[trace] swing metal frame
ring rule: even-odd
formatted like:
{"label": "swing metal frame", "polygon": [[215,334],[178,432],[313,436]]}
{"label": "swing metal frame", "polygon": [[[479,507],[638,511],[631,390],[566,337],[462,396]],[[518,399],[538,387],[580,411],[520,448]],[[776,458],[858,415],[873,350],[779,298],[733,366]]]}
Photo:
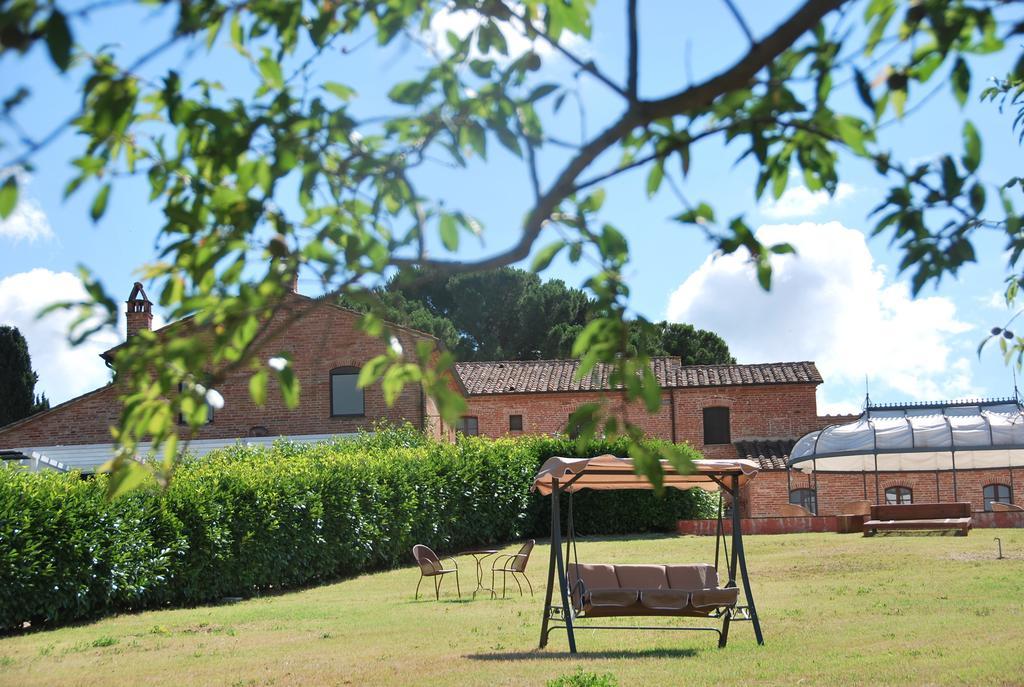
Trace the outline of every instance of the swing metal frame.
{"label": "swing metal frame", "polygon": [[[551,492],[551,541],[545,601],[539,644],[541,650],[547,646],[550,633],[563,628],[566,632],[570,653],[577,653],[575,634],[576,630],[639,630],[716,632],[719,637],[718,648],[726,647],[732,621],[751,621],[758,646],[763,645],[764,641],[750,583],[743,544],[739,503],[740,497],[740,471],[724,469],[716,473],[701,471],[704,475],[717,484],[721,491],[731,496],[733,506],[731,515],[732,533],[731,557],[724,530],[723,506],[719,503],[716,533],[715,570],[719,568],[720,550],[725,549],[725,558],[728,562],[728,579],[725,588],[737,586],[737,573],[742,581],[746,605],[718,608],[701,617],[722,618],[722,628],[694,626],[641,626],[576,624],[578,619],[586,616],[576,611],[570,603],[570,586],[567,576],[566,565],[571,553],[577,564],[575,531],[573,523],[572,485],[584,475],[617,476],[622,472],[598,468],[586,468],[564,481],[552,474],[549,484]],[[568,493],[567,535],[564,539],[565,552],[563,557],[562,548],[563,544],[560,499],[561,493]],[[556,576],[559,592],[557,604],[553,599]]]}

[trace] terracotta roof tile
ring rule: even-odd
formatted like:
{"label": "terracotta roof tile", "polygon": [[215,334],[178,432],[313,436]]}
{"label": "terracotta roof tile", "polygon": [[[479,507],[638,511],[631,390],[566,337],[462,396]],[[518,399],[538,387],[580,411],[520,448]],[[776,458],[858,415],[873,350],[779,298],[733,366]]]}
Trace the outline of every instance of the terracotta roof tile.
{"label": "terracotta roof tile", "polygon": [[795,439],[760,439],[758,440],[746,440],[734,442],[739,458],[751,460],[757,462],[761,470],[786,470],[786,461],[796,441]]}
{"label": "terracotta roof tile", "polygon": [[[587,377],[578,381],[575,376],[580,364],[578,360],[538,360],[534,361],[505,361],[457,363],[456,370],[469,395],[587,391],[610,390],[609,376],[611,365],[601,364]],[[808,383],[817,384],[823,381],[813,362],[793,362],[739,365],[712,365],[682,366],[677,357],[658,357],[651,360],[652,371],[662,388],[712,387],[750,385]]]}

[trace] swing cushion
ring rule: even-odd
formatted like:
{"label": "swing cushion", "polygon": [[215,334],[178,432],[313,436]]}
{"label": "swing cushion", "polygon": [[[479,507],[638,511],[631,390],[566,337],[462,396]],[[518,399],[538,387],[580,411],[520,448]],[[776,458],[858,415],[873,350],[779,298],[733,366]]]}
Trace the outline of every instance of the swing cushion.
{"label": "swing cushion", "polygon": [[[636,604],[638,597],[638,589],[621,589],[615,570],[616,566],[605,564],[569,564],[567,573],[572,595],[572,603],[578,610],[588,606],[619,608],[626,608]],[[586,598],[583,598],[583,588],[587,589]],[[583,584],[577,584],[581,579]]]}
{"label": "swing cushion", "polygon": [[684,565],[637,565],[569,564],[567,571],[573,605],[577,611],[589,616],[628,615],[707,615],[712,609],[724,606],[734,606],[738,599],[738,588],[720,588],[716,569],[708,564]]}
{"label": "swing cushion", "polygon": [[691,592],[691,605],[695,608],[699,609],[706,608],[712,608],[724,606],[733,606],[737,603],[739,591],[737,587],[725,588],[718,588],[698,590]]}
{"label": "swing cushion", "polygon": [[666,566],[660,565],[623,565],[614,565],[614,573],[618,581],[618,586],[622,588],[629,588],[649,590],[669,589],[669,583],[666,573]]}
{"label": "swing cushion", "polygon": [[691,565],[674,565],[666,566],[669,587],[673,589],[695,590],[718,587],[718,577],[716,569],[711,564],[695,564]]}

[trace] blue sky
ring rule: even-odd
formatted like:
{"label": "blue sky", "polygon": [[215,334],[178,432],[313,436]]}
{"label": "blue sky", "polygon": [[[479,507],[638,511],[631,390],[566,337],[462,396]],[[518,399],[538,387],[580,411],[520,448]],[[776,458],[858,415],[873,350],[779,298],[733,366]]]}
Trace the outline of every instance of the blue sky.
{"label": "blue sky", "polygon": [[[736,256],[713,260],[703,235],[670,221],[682,208],[667,189],[651,200],[644,193],[645,174],[636,172],[610,183],[603,218],[628,234],[633,257],[628,273],[634,311],[648,318],[686,321],[722,333],[740,362],[813,359],[827,379],[818,394],[821,412],[857,409],[864,396],[866,378],[874,401],[917,400],[1012,393],[1012,376],[994,347],[979,358],[973,352],[989,327],[1005,322],[1009,311],[998,303],[1006,264],[998,235],[978,237],[978,262],[911,300],[906,276],[895,273],[899,255],[887,245],[888,237],[869,238],[871,209],[884,196],[884,181],[862,162],[843,158],[839,164],[843,184],[834,199],[810,193],[795,181],[779,203],[754,201],[752,166],[734,164],[740,149],[713,142],[694,151],[691,172],[682,186],[687,198],[709,202],[721,218],[743,213],[768,239],[793,241],[801,257],[780,259],[774,293],[760,293],[746,264]],[[16,215],[0,226],[0,322],[18,325],[27,335],[44,391],[57,402],[102,384],[108,375],[96,353],[118,341],[113,331],[73,351],[61,340],[66,318],[35,322],[33,315],[44,303],[77,295],[76,264],[87,264],[117,297],[127,297],[138,266],[154,258],[160,211],[149,204],[146,183],[129,179],[115,186],[106,216],[95,226],[87,216],[93,188],[63,201],[63,188],[72,175],[69,160],[79,152],[79,141],[67,133],[37,157]],[[745,40],[722,3],[683,3],[672,0],[641,1],[641,94],[652,98],[713,74],[745,51]],[[994,185],[1016,173],[1020,152],[1007,116],[976,100],[986,76],[1004,74],[1014,56],[994,56],[972,61],[975,78],[968,106],[962,111],[944,89],[912,116],[885,129],[884,139],[902,160],[922,160],[959,149],[964,117],[974,120],[984,138],[983,177]],[[464,171],[434,170],[417,178],[420,189],[480,218],[486,229],[484,246],[463,242],[466,258],[496,252],[513,243],[531,196],[524,167],[492,143],[487,164],[477,161]],[[348,83],[360,93],[355,106],[361,116],[394,111],[383,96],[393,83],[410,77],[426,63],[423,47],[402,42],[380,51],[372,43],[326,59],[317,76]],[[79,100],[80,75],[55,76],[45,54],[37,50],[25,59],[0,61],[6,84],[30,84],[34,96],[17,114],[32,136],[40,136],[74,110]],[[158,10],[118,10],[96,13],[80,35],[89,47],[113,43],[123,55],[140,54],[166,33],[169,18]],[[189,78],[217,78],[243,93],[256,79],[225,44],[224,34],[213,51],[176,49],[146,69],[149,75],[174,67]],[[625,66],[622,3],[601,1],[596,13],[593,41],[570,43],[615,78],[622,78]],[[587,130],[593,135],[620,107],[599,84],[583,77],[580,88],[588,109]],[[756,34],[764,34],[784,15],[784,3],[739,2]],[[579,137],[581,125],[568,102],[553,124],[562,137]],[[580,286],[587,271],[558,260],[546,274]],[[543,177],[548,182],[566,156],[554,147],[541,153]],[[555,58],[548,67],[551,80],[572,80],[569,66]],[[451,15],[438,24],[458,32],[468,29],[464,16]],[[299,286],[312,295],[319,287],[305,279]]]}

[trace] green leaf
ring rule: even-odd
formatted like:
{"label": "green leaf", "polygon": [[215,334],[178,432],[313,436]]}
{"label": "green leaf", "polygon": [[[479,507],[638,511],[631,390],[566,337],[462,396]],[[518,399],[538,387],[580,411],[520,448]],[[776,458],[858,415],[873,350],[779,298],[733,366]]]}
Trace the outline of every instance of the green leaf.
{"label": "green leaf", "polygon": [[346,102],[351,100],[357,94],[355,90],[347,85],[332,81],[323,83],[324,89],[337,97],[341,100]]}
{"label": "green leaf", "polygon": [[664,174],[664,162],[661,159],[653,164],[647,178],[646,186],[646,190],[648,198],[653,197],[657,192],[663,180]]}
{"label": "green leaf", "polygon": [[858,94],[861,100],[869,110],[875,111],[875,102],[871,92],[871,88],[863,73],[858,69],[854,68],[854,74],[855,82]]}
{"label": "green leaf", "polygon": [[951,75],[951,84],[955,98],[962,107],[965,104],[969,93],[971,78],[971,74],[963,57],[958,57],[954,65]]}
{"label": "green leaf", "polygon": [[897,117],[898,118],[902,118],[905,109],[905,105],[907,98],[907,91],[902,89],[891,91],[891,102]]}
{"label": "green leaf", "polygon": [[402,104],[417,104],[421,101],[427,90],[424,85],[417,81],[407,81],[398,83],[388,91],[388,98],[394,102]]}
{"label": "green leaf", "polygon": [[54,10],[47,21],[45,39],[51,58],[56,66],[63,72],[70,66],[71,56],[72,37],[65,16],[58,10]]}
{"label": "green leaf", "polygon": [[230,24],[230,36],[232,44],[236,51],[244,55],[248,53],[244,45],[244,32],[242,27],[240,14],[236,12],[232,17]]}
{"label": "green leaf", "polygon": [[518,157],[522,158],[522,151],[518,140],[514,134],[505,126],[504,122],[499,120],[492,123],[492,128],[494,132],[503,146]]}
{"label": "green leaf", "polygon": [[294,372],[293,367],[290,365],[277,373],[281,394],[287,408],[292,409],[298,407],[300,392],[300,386],[299,381]]}
{"label": "green leaf", "polygon": [[105,213],[111,189],[111,184],[107,183],[99,190],[94,199],[90,209],[90,216],[94,222],[98,221]]}
{"label": "green leaf", "polygon": [[391,363],[391,361],[388,355],[379,355],[370,360],[362,366],[357,381],[357,388],[364,388],[372,384],[384,374]]}
{"label": "green leaf", "polygon": [[261,407],[265,404],[268,378],[268,374],[266,370],[259,370],[250,377],[249,384],[249,389],[250,397],[256,405]]}
{"label": "green leaf", "polygon": [[176,433],[171,433],[165,442],[164,446],[162,466],[166,473],[173,470],[174,463],[177,457],[179,438]]}
{"label": "green leaf", "polygon": [[469,121],[462,130],[466,137],[470,148],[486,160],[486,137],[484,129],[476,121]]}
{"label": "green leaf", "polygon": [[223,16],[222,16],[214,22],[207,28],[206,46],[207,52],[211,49],[223,25]]}
{"label": "green leaf", "polygon": [[772,269],[771,263],[767,252],[763,252],[758,256],[757,263],[757,275],[758,281],[763,290],[769,291],[771,287]]}
{"label": "green leaf", "polygon": [[846,144],[858,155],[866,156],[868,152],[865,146],[865,135],[861,125],[861,121],[853,117],[847,116],[841,116],[836,119],[837,130],[840,136]]}
{"label": "green leaf", "polygon": [[284,80],[281,65],[267,53],[259,60],[258,67],[265,83],[271,88],[279,90],[284,88]]}
{"label": "green leaf", "polygon": [[969,194],[971,206],[973,210],[976,214],[980,214],[984,208],[986,199],[986,193],[982,183],[977,183],[971,187],[970,194]]}
{"label": "green leaf", "polygon": [[682,223],[705,225],[709,223],[714,223],[715,219],[714,211],[707,203],[701,202],[696,208],[677,215],[674,219]]}
{"label": "green leaf", "polygon": [[107,499],[113,500],[130,492],[140,486],[152,477],[152,473],[144,465],[125,457],[119,457],[101,466],[100,471],[110,471],[110,476],[107,483]]}
{"label": "green leaf", "polygon": [[17,204],[18,198],[18,188],[15,176],[11,173],[0,187],[0,219],[6,219],[13,211]]}
{"label": "green leaf", "polygon": [[772,187],[772,191],[773,195],[776,200],[780,199],[785,191],[788,182],[789,166],[782,161],[774,167],[771,175]]}
{"label": "green leaf", "polygon": [[440,216],[440,233],[443,244],[448,250],[453,252],[457,250],[459,241],[457,224],[453,215],[445,213]]}
{"label": "green leaf", "polygon": [[981,145],[981,140],[975,127],[970,121],[965,121],[962,132],[965,152],[962,161],[964,165],[969,172],[974,172],[978,167],[981,161],[982,150]]}
{"label": "green leaf", "polygon": [[558,85],[549,83],[547,84],[543,84],[534,89],[527,98],[527,102],[534,102],[541,99],[559,89]]}
{"label": "green leaf", "polygon": [[566,247],[566,242],[561,240],[550,244],[541,249],[535,257],[531,268],[533,272],[540,272],[547,268],[560,251]]}

